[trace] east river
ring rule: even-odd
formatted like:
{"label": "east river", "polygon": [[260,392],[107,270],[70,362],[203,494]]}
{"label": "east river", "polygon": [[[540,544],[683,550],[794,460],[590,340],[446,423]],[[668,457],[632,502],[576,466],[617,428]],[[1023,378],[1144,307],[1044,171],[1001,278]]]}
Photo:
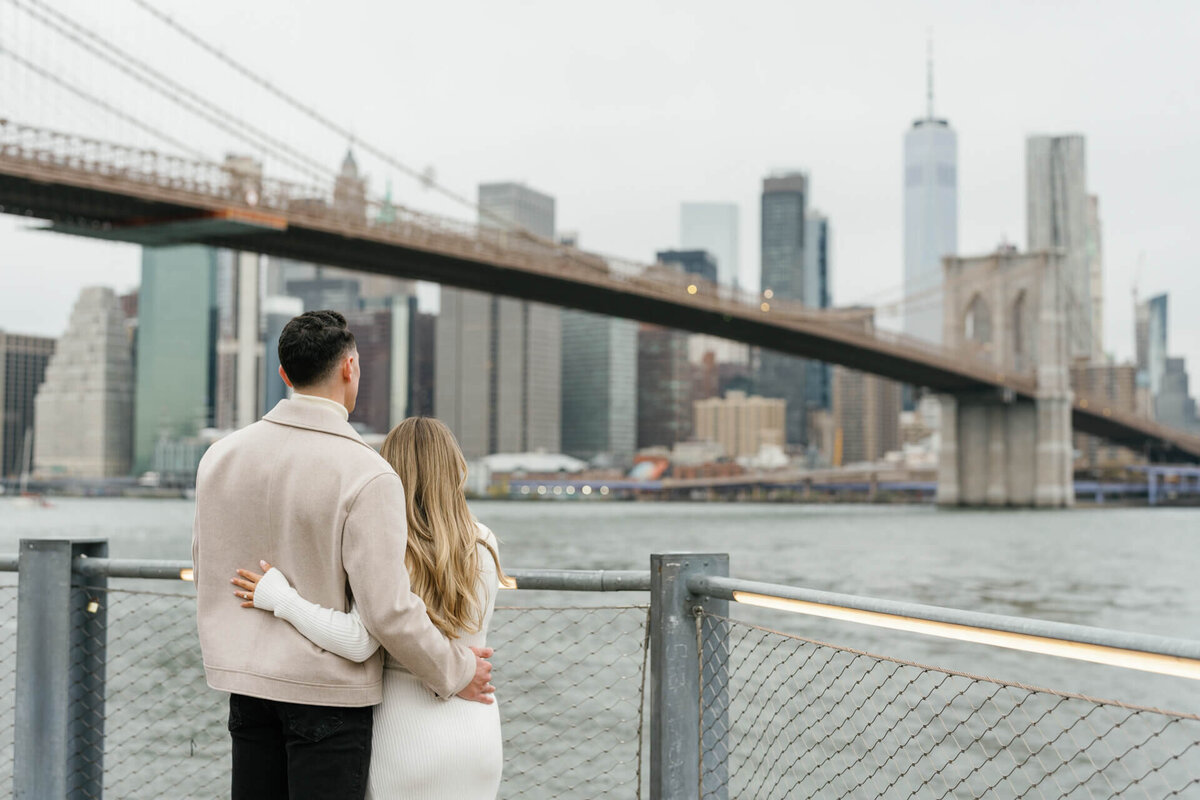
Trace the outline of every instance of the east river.
{"label": "east river", "polygon": [[[500,536],[502,563],[523,568],[596,569],[646,569],[651,552],[698,551],[729,553],[734,576],[825,590],[1185,638],[1200,638],[1200,510],[1161,508],[1091,508],[1062,511],[946,511],[927,506],[584,502],[478,502],[471,504],[477,516]],[[795,634],[904,659],[1068,691],[1191,712],[1200,711],[1200,692],[1193,682],[780,613],[754,611],[753,621]],[[0,553],[15,553],[21,537],[107,537],[112,557],[188,559],[194,505],[187,500],[54,499],[51,509],[24,508],[0,502]],[[562,595],[552,598],[519,592],[501,596],[507,604],[611,603],[613,597]]]}

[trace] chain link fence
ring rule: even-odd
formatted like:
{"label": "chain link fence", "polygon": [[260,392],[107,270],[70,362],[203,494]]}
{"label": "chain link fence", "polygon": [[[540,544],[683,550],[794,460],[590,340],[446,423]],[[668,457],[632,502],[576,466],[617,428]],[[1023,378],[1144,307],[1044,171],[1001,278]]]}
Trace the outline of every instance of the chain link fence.
{"label": "chain link fence", "polygon": [[606,606],[602,607],[497,608],[489,634],[489,645],[495,647],[494,663],[504,735],[504,774],[500,797],[575,798],[641,798],[648,625],[648,606]]}
{"label": "chain link fence", "polygon": [[[723,616],[700,614],[694,635],[682,632],[697,648],[687,660],[699,671],[700,749],[701,796],[708,798],[870,797],[875,798],[1200,798],[1200,717],[1087,698],[893,659],[786,634]],[[505,770],[501,798],[641,798],[648,787],[649,688],[657,673],[649,671],[650,615],[647,605],[556,605],[496,608],[491,633],[504,734]],[[96,759],[79,765],[70,784],[97,787],[109,798],[219,798],[229,796],[229,746],[226,697],[205,685],[195,627],[195,601],[189,584],[132,580],[117,587],[72,589],[71,607],[88,611],[76,632],[71,707],[99,722],[77,734],[96,745]],[[17,587],[0,584],[0,689],[8,702],[0,702],[0,797],[13,790],[14,697],[17,654]]]}
{"label": "chain link fence", "polygon": [[107,635],[106,662],[97,667],[105,671],[99,683],[84,680],[90,691],[102,691],[103,717],[103,795],[110,798],[227,798],[229,790],[230,743],[225,728],[228,710],[227,696],[208,689],[205,681],[195,625],[195,595],[127,589],[89,590],[87,601],[99,603],[96,613],[106,613],[105,625],[94,632],[97,638]]}
{"label": "chain link fence", "polygon": [[1035,798],[1200,798],[1200,717],[1126,705],[939,669],[830,645],[722,617],[707,615],[698,618],[701,660],[711,667],[702,671],[701,701],[705,709],[701,759],[709,762],[702,796],[714,798]]}
{"label": "chain link fence", "polygon": [[[13,585],[0,585],[0,793],[12,794],[13,770],[13,755],[15,736],[15,710],[14,705],[16,669],[17,629],[17,586]],[[2,575],[0,581],[10,577]]]}
{"label": "chain link fence", "polygon": [[[505,768],[500,797],[626,798],[640,796],[640,786],[648,608],[644,606],[497,608],[488,642],[496,649],[495,664],[504,737]],[[207,688],[195,631],[195,595],[136,589],[79,589],[74,599],[103,621],[75,651],[84,658],[107,638],[104,662],[85,663],[84,677],[72,687],[72,708],[79,710],[99,702],[103,712],[101,729],[85,727],[82,735],[102,744],[102,758],[85,764],[67,779],[70,786],[87,787],[89,774],[102,775],[103,797],[129,800],[156,798],[226,798],[229,791],[230,741],[226,730],[227,696]],[[0,587],[0,690],[7,701],[0,704],[0,796],[10,796],[13,789],[13,698],[16,664],[16,587]]]}

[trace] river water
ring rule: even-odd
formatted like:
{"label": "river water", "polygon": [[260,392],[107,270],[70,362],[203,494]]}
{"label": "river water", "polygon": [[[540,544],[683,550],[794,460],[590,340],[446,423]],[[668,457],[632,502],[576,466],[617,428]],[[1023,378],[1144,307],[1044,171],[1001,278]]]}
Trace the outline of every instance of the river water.
{"label": "river water", "polygon": [[[700,551],[729,553],[734,576],[825,590],[1187,638],[1200,638],[1200,510],[1161,508],[1091,508],[1062,511],[951,511],[929,506],[586,502],[476,502],[472,506],[477,516],[500,536],[502,563],[522,568],[645,569],[651,552]],[[1200,711],[1200,692],[1192,682],[773,612],[750,613],[754,621],[792,633],[901,658],[1070,691],[1192,712]],[[25,537],[107,537],[112,557],[188,559],[194,505],[187,500],[57,499],[49,509],[6,507],[0,509],[0,552],[12,553]],[[616,598],[588,595],[548,598],[542,593],[505,593],[504,603],[602,603]]]}

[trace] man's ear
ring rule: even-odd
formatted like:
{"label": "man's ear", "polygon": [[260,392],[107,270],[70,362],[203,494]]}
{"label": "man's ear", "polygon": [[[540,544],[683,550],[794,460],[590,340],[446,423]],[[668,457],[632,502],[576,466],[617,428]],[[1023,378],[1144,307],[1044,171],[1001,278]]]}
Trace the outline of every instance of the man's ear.
{"label": "man's ear", "polygon": [[353,381],[353,363],[355,356],[353,355],[349,355],[343,360],[342,365],[341,374],[344,381],[349,382]]}
{"label": "man's ear", "polygon": [[287,375],[282,366],[278,366],[278,373],[281,378],[285,384],[290,388],[294,388],[290,380]]}

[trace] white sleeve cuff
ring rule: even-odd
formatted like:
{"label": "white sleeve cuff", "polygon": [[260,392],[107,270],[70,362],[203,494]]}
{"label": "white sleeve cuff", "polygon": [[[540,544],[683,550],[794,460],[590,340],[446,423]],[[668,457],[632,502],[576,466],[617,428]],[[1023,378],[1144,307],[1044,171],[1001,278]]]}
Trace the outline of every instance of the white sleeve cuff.
{"label": "white sleeve cuff", "polygon": [[253,599],[255,608],[274,612],[278,608],[286,602],[290,595],[296,594],[285,576],[276,568],[272,567],[256,585]]}

